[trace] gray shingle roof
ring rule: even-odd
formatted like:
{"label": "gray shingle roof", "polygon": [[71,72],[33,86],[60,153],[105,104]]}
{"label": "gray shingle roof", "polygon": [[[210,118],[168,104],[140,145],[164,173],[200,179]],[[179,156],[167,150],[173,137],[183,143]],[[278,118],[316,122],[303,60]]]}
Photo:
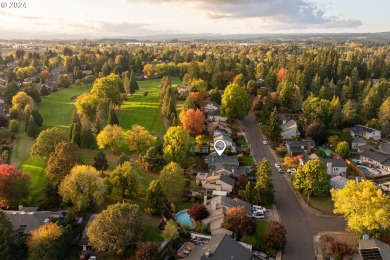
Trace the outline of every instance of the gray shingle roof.
{"label": "gray shingle roof", "polygon": [[390,159],[390,154],[385,153],[378,151],[370,151],[366,150],[360,155],[365,157],[381,163],[382,163]]}
{"label": "gray shingle roof", "polygon": [[365,132],[370,133],[375,132],[375,129],[370,128],[362,125],[355,125],[351,130],[354,134],[359,135]]}
{"label": "gray shingle roof", "polygon": [[221,198],[221,204],[225,206],[230,208],[237,207],[244,207],[245,212],[247,215],[251,215],[252,213],[252,208],[250,203],[244,201],[237,198],[233,199],[223,196]]}
{"label": "gray shingle roof", "polygon": [[10,220],[13,226],[14,230],[14,231],[19,230],[25,235],[29,235],[33,230],[37,229],[44,224],[46,219],[46,221],[50,219],[50,212],[48,211],[27,211],[27,212],[23,210],[24,211],[4,211],[7,216]]}

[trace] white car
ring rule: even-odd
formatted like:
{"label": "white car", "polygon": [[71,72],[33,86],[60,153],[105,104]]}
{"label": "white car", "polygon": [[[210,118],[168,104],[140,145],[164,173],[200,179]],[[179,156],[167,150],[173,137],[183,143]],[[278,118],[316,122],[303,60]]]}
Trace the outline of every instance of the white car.
{"label": "white car", "polygon": [[266,208],[258,205],[253,205],[252,207],[252,211],[259,211],[266,212]]}
{"label": "white car", "polygon": [[252,212],[252,217],[256,219],[264,219],[265,218],[263,213],[259,212],[254,212],[253,214]]}
{"label": "white car", "polygon": [[291,174],[292,174],[296,173],[296,169],[294,168],[290,168],[286,171]]}
{"label": "white car", "polygon": [[278,168],[282,167],[281,166],[279,163],[275,163],[275,167]]}
{"label": "white car", "polygon": [[267,141],[263,141],[262,143],[266,145],[268,144]]}

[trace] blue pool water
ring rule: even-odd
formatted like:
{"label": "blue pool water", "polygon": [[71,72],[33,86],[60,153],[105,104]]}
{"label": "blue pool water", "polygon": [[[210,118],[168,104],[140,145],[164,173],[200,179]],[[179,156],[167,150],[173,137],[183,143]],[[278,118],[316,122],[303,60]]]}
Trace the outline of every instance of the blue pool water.
{"label": "blue pool water", "polygon": [[191,229],[193,226],[193,222],[192,222],[190,217],[187,211],[181,211],[183,212],[179,212],[176,216],[177,221],[183,225],[186,225],[190,227]]}
{"label": "blue pool water", "polygon": [[360,166],[356,166],[360,171],[367,175],[373,174],[366,168],[367,167]]}

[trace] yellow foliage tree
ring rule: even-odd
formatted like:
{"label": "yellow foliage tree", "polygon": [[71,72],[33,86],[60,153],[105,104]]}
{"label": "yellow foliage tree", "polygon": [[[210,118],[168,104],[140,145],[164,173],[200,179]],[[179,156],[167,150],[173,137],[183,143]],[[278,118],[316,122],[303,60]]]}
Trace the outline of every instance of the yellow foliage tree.
{"label": "yellow foliage tree", "polygon": [[343,189],[332,189],[331,192],[332,199],[334,202],[334,213],[342,213],[347,221],[349,229],[359,234],[363,234],[369,231],[388,228],[390,225],[390,197],[382,192],[372,181],[365,180],[357,184],[355,181],[349,181]]}
{"label": "yellow foliage tree", "polygon": [[153,145],[155,140],[155,137],[148,132],[145,128],[139,125],[136,124],[132,126],[131,130],[127,130],[127,142],[131,151],[136,150],[138,153],[146,148],[147,148]]}
{"label": "yellow foliage tree", "polygon": [[162,231],[161,235],[164,240],[169,240],[169,241],[177,238],[179,235],[175,221],[171,220],[169,220],[166,224],[163,231]]}
{"label": "yellow foliage tree", "polygon": [[118,146],[121,136],[122,132],[122,128],[117,125],[108,125],[96,136],[97,143],[100,149],[104,149],[107,145],[111,146],[111,149],[114,150],[114,148]]}
{"label": "yellow foliage tree", "polygon": [[24,92],[21,91],[17,93],[16,94],[12,99],[12,107],[16,109],[19,109],[24,110],[24,108],[28,105],[32,106],[34,102],[33,99]]}
{"label": "yellow foliage tree", "polygon": [[156,71],[155,67],[151,64],[146,64],[144,67],[144,73],[147,78],[151,78],[154,74]]}

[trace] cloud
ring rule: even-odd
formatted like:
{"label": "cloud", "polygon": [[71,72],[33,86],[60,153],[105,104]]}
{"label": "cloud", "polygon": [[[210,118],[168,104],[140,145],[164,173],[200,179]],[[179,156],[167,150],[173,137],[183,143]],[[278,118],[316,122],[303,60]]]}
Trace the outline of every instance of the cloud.
{"label": "cloud", "polygon": [[0,10],[0,15],[2,16],[18,18],[23,19],[35,20],[39,20],[43,18],[40,17],[34,16],[29,16],[19,15],[11,13],[10,13]]}
{"label": "cloud", "polygon": [[126,0],[127,2],[134,3],[147,2],[151,4],[155,4],[170,5],[186,9],[212,20],[224,20],[228,19],[233,20],[257,18],[271,20],[277,23],[289,24],[289,28],[292,24],[298,27],[331,28],[339,28],[344,27],[348,28],[355,27],[362,25],[360,20],[349,18],[327,17],[325,10],[319,8],[316,4],[308,2],[305,0],[188,0],[184,1],[178,0]]}

